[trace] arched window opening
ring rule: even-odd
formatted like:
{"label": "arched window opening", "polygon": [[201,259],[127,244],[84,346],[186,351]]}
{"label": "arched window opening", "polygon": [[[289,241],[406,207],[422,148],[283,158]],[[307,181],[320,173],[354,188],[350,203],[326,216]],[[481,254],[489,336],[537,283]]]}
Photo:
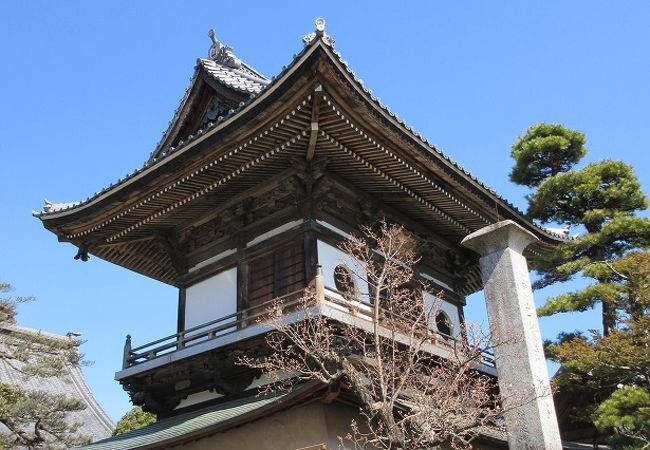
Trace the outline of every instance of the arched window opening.
{"label": "arched window opening", "polygon": [[442,337],[446,340],[450,339],[452,334],[452,327],[451,322],[447,314],[442,311],[437,311],[435,318],[436,326],[438,333],[440,333]]}
{"label": "arched window opening", "polygon": [[354,275],[350,269],[346,265],[340,264],[335,267],[334,272],[334,281],[336,289],[343,294],[347,296],[355,296],[355,290]]}

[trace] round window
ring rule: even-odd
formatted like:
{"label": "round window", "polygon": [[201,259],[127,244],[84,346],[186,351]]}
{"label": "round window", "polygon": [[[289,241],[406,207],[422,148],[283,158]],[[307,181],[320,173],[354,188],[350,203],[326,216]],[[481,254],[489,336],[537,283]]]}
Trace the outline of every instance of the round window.
{"label": "round window", "polygon": [[346,295],[354,295],[355,291],[355,287],[353,275],[352,271],[346,266],[341,264],[336,266],[334,270],[334,281],[336,289],[340,292]]}
{"label": "round window", "polygon": [[441,334],[444,339],[450,339],[452,334],[452,325],[450,320],[446,313],[442,311],[438,311],[435,317],[437,331]]}

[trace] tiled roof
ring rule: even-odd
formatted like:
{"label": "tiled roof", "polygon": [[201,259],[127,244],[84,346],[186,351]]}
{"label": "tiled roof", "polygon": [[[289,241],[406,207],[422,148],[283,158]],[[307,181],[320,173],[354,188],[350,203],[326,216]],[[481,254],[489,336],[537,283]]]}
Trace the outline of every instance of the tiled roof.
{"label": "tiled roof", "polygon": [[[301,52],[293,55],[293,59],[289,66],[283,66],[281,73],[269,80],[250,66],[242,62],[240,69],[234,69],[219,63],[220,69],[209,72],[217,81],[225,85],[232,83],[242,87],[246,86],[250,89],[256,89],[256,92],[250,92],[250,99],[246,102],[242,102],[236,110],[232,110],[224,117],[220,118],[219,123],[235,115],[286,73],[308,49],[306,45]],[[163,133],[163,138],[158,144],[152,155],[158,154],[158,157],[147,159],[144,164],[127,175],[83,200],[65,203],[53,203],[45,200],[43,209],[39,211],[32,211],[33,216],[45,219],[48,215],[71,209],[87,204],[106,192],[115,188],[172,154],[181,149],[216,126],[218,124],[210,122],[204,130],[200,130],[196,136],[192,135],[186,137],[184,141],[180,141],[179,145],[159,154],[160,146],[169,130]],[[179,115],[197,78],[199,67],[203,67],[208,71],[210,66],[218,66],[213,61],[200,58],[189,85],[174,114],[174,118],[169,122],[169,129],[173,126]],[[249,91],[239,89],[243,92]]]}
{"label": "tiled roof", "polygon": [[256,72],[244,65],[240,69],[232,68],[208,59],[200,59],[199,62],[206,71],[209,74],[217,81],[233,89],[251,94],[259,94],[269,81]]}
{"label": "tiled roof", "polygon": [[[24,389],[45,391],[51,394],[77,398],[87,407],[81,411],[68,413],[67,418],[68,422],[76,422],[84,424],[79,428],[79,433],[89,437],[94,441],[105,438],[112,433],[114,424],[92,394],[79,367],[66,365],[62,375],[53,377],[26,377],[13,367],[6,363],[4,359],[0,359],[0,382],[17,385]],[[2,331],[18,334],[27,334],[38,335],[53,339],[68,340],[68,337],[45,332],[25,327],[12,326],[10,327],[3,327]],[[21,364],[15,360],[13,364]]]}
{"label": "tiled roof", "polygon": [[[329,47],[337,62],[351,75],[353,80],[380,110],[395,121],[430,153],[438,155],[441,160],[446,161],[453,170],[465,177],[470,182],[491,195],[518,215],[524,218],[524,214],[513,204],[486,185],[427,139],[410,127],[367,89],[339,52],[333,48],[333,40],[327,35],[316,38],[316,34],[305,41],[305,46],[298,54],[294,54],[291,63],[287,66],[283,66],[282,71],[265,84],[256,82],[257,75],[262,76],[242,62],[239,70],[223,64],[218,64],[211,60],[199,59],[199,63],[209,71],[209,66],[215,66],[210,73],[220,82],[228,86],[237,86],[240,91],[250,93],[250,98],[246,101],[241,103],[237,109],[232,110],[218,121],[220,123],[231,118],[253,101],[264,91],[274,86],[301,58],[309,49],[320,42]],[[162,153],[158,153],[159,148],[153,153],[158,156],[147,161],[144,166],[108,188],[113,188],[188,145],[196,139],[213,129],[216,124],[211,122],[195,135],[189,135],[179,142],[177,147],[173,147]],[[567,237],[546,229],[533,222],[531,222],[539,232],[558,240],[566,240]],[[75,203],[70,206],[53,212],[74,208],[89,202],[93,200],[108,189],[104,189],[83,201]],[[45,209],[41,212],[32,213],[38,217],[46,217],[50,212]],[[179,108],[176,113],[175,118],[187,98],[190,88],[188,88]],[[192,80],[192,85],[196,78],[197,69]],[[250,75],[250,79],[245,77],[246,73]]]}
{"label": "tiled roof", "polygon": [[[378,97],[375,97],[371,91],[365,87],[362,79],[358,78],[355,72],[349,67],[348,62],[342,59],[341,53],[336,50],[332,49],[333,54],[337,57],[338,62],[340,62],[348,73],[352,76],[354,80],[378,107],[395,120],[430,152],[438,155],[449,163],[452,167],[466,176],[469,180],[488,192],[519,215],[525,217],[524,213],[508,200],[499,194],[480,180],[448,155],[439,149],[431,142],[421,134],[413,129],[405,122],[385,105],[381,101]],[[559,240],[571,240],[572,238],[563,233],[559,233],[551,229],[546,228],[530,220],[530,222],[535,228],[547,235]]]}
{"label": "tiled roof", "polygon": [[141,429],[109,438],[80,448],[80,450],[122,450],[142,448],[157,445],[193,434],[198,433],[253,412],[267,406],[282,401],[288,394],[279,395],[262,398],[255,395],[242,399],[188,413],[162,420]]}
{"label": "tiled roof", "polygon": [[50,202],[46,199],[45,201],[44,199],[44,204],[43,211],[46,212],[55,212],[60,211],[71,208],[75,206],[81,202],[58,203],[54,203]]}

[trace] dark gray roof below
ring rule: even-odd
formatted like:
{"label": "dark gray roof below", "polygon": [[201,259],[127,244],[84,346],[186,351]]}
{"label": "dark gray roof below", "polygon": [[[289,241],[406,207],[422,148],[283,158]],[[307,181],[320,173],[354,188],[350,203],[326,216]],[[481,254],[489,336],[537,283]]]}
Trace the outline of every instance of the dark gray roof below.
{"label": "dark gray roof below", "polygon": [[[77,398],[87,407],[82,411],[72,412],[67,415],[67,420],[84,424],[79,428],[79,433],[89,437],[94,441],[105,438],[111,434],[115,425],[94,397],[87,384],[80,368],[66,365],[64,372],[61,376],[49,377],[26,377],[0,357],[0,382],[19,386],[27,390],[34,390],[45,391],[51,394]],[[3,332],[9,332],[17,334],[37,334],[52,339],[68,339],[67,337],[23,327],[13,326],[2,328]],[[16,366],[21,363],[13,361]]]}

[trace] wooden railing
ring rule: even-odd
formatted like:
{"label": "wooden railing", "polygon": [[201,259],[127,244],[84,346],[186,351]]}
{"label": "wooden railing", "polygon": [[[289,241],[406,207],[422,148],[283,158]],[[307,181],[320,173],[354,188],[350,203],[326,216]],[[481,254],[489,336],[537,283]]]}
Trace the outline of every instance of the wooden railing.
{"label": "wooden railing", "polygon": [[285,308],[296,307],[306,291],[298,290],[268,301],[216,319],[211,321],[162,338],[135,348],[131,348],[131,335],[127,336],[124,351],[123,369],[129,367],[208,341],[227,336],[252,324],[264,323],[274,303],[282,302]]}
{"label": "wooden railing", "polygon": [[[367,316],[368,320],[373,320],[373,309],[371,304],[366,303],[353,300],[346,300],[344,294],[331,288],[325,290],[339,294],[335,296],[325,294],[325,299],[329,302],[340,306],[347,309],[351,314],[357,315]],[[460,338],[446,334],[427,327],[426,333],[426,337],[431,343],[447,347],[454,352],[461,351],[466,348]],[[380,323],[386,323],[390,322],[406,324],[412,323],[410,319],[396,315],[396,314],[386,309],[382,309]],[[496,367],[495,357],[493,352],[489,350],[480,350],[480,363],[492,368]],[[424,335],[419,337],[425,337]]]}
{"label": "wooden railing", "polygon": [[[124,350],[123,369],[143,363],[183,349],[230,335],[251,325],[257,325],[266,323],[271,310],[278,302],[282,302],[283,310],[290,310],[304,306],[303,300],[306,290],[298,290],[264,303],[259,304],[165,337],[135,348],[131,348],[131,335],[127,336]],[[316,297],[332,305],[336,305],[351,314],[363,317],[369,321],[373,320],[373,312],[371,305],[347,299],[340,293],[328,288],[327,293],[316,285]],[[440,345],[453,348],[459,345],[459,340],[430,329],[431,341]],[[481,363],[494,368],[494,356],[489,352],[483,352]]]}

